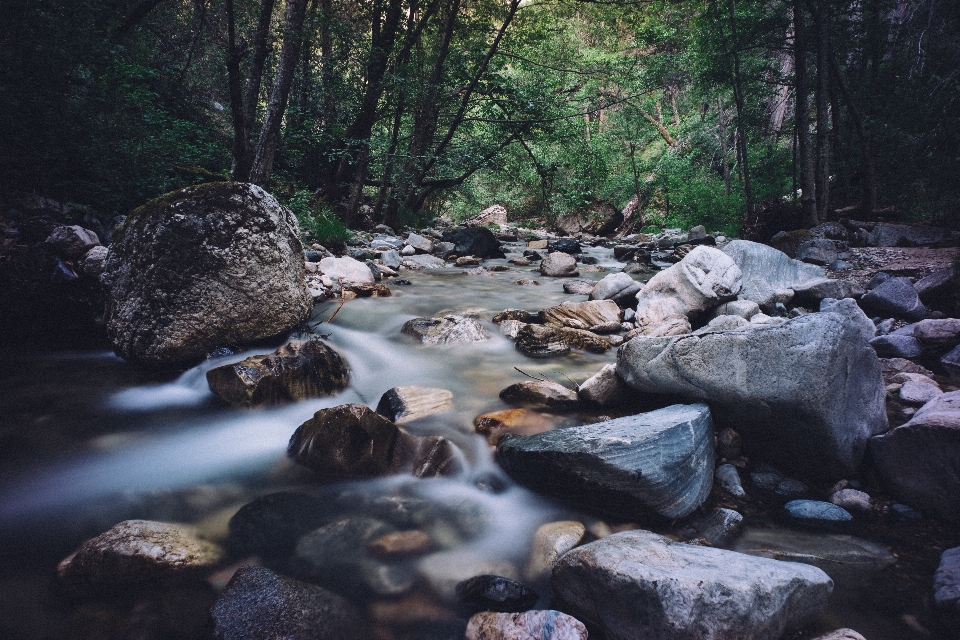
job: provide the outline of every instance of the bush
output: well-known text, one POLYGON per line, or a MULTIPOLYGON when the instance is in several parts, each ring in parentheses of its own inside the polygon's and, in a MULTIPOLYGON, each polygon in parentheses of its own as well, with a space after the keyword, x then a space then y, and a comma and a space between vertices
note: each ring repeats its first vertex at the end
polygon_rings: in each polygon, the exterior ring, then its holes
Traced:
POLYGON ((294 193, 287 204, 298 220, 304 241, 308 243, 312 241, 322 244, 344 244, 351 239, 352 233, 345 224, 330 211, 328 207, 319 204, 310 192, 305 189, 294 193))

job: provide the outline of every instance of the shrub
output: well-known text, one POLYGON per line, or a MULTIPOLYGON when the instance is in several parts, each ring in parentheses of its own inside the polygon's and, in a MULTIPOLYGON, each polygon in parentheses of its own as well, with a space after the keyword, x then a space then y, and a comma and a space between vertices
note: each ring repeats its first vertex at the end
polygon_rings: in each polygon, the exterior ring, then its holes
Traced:
POLYGON ((317 202, 311 193, 305 189, 293 193, 287 204, 298 220, 303 238, 305 242, 313 241, 322 244, 344 244, 351 238, 352 234, 348 227, 330 211, 328 207, 317 202))

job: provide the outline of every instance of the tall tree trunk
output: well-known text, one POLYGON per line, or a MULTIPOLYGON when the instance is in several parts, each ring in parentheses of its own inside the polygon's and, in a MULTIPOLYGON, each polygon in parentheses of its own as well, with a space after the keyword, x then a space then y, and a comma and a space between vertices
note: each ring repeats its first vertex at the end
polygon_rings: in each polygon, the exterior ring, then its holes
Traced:
POLYGON ((717 101, 718 109, 718 122, 719 138, 721 150, 721 165, 725 189, 725 193, 728 197, 731 192, 731 175, 729 161, 729 156, 728 135, 726 127, 725 116, 721 99, 718 95, 717 101))
POLYGON ((737 113, 737 143, 740 150, 741 162, 741 171, 743 179, 744 192, 746 203, 746 211, 748 218, 752 218, 754 211, 754 206, 749 167, 748 153, 743 120, 745 105, 742 86, 738 38, 736 24, 734 0, 728 0, 728 12, 731 29, 731 39, 733 46, 733 54, 734 68, 733 83, 734 95, 737 113))
MULTIPOLYGON (((779 55, 780 63, 777 88, 770 98, 768 105, 768 111, 769 117, 767 134, 772 144, 777 142, 781 131, 789 103, 790 87, 787 79, 793 72, 794 59, 785 46, 779 55)), ((786 41, 793 39, 792 28, 788 28, 786 35, 786 41)))
POLYGON ((225 0, 228 36, 228 47, 226 64, 228 73, 228 84, 234 137, 233 150, 233 174, 235 179, 244 180, 247 176, 239 176, 237 171, 238 159, 242 157, 245 150, 246 132, 244 126, 240 63, 243 53, 237 43, 234 4, 233 0, 225 0))
POLYGON ((279 140, 279 135, 295 70, 299 58, 303 27, 307 6, 307 0, 286 0, 285 24, 283 42, 278 66, 259 139, 257 148, 250 174, 250 182, 265 187, 269 184, 274 158, 279 140))
POLYGON ((813 227, 819 224, 816 202, 815 172, 810 134, 806 23, 803 7, 804 0, 794 0, 794 26, 795 108, 795 122, 800 171, 801 204, 803 224, 808 227, 813 227))
POLYGON ((817 71, 816 94, 817 119, 816 144, 816 202, 818 219, 822 221, 828 219, 830 185, 829 184, 829 52, 829 0, 817 0, 817 8, 815 15, 817 30, 817 71))
POLYGON ((862 208, 867 213, 873 212, 877 207, 875 170, 869 136, 864 125, 862 115, 856 103, 847 88, 836 60, 831 56, 831 69, 833 78, 846 104, 852 120, 860 143, 863 166, 862 186, 863 190, 862 201, 862 208))
MULTIPOLYGON (((253 39, 253 48, 245 88, 240 106, 241 117, 239 125, 235 122, 234 150, 232 168, 232 174, 235 180, 248 181, 252 167, 254 150, 251 144, 264 67, 269 51, 268 40, 274 4, 274 0, 262 0, 256 29, 253 39)), ((243 53, 238 51, 236 63, 236 89, 233 85, 234 81, 231 77, 231 102, 236 99, 233 94, 235 90, 239 93, 239 60, 243 53)), ((230 60, 228 54, 228 72, 233 73, 229 68, 230 60)), ((235 49, 235 45, 230 45, 231 50, 235 49)), ((232 21, 228 17, 228 24, 232 21)))
POLYGON ((841 115, 838 96, 837 83, 831 70, 830 75, 830 82, 831 144, 834 160, 834 171, 838 178, 840 195, 833 198, 834 202, 844 205, 849 201, 851 192, 849 174, 845 161, 841 123, 841 115))

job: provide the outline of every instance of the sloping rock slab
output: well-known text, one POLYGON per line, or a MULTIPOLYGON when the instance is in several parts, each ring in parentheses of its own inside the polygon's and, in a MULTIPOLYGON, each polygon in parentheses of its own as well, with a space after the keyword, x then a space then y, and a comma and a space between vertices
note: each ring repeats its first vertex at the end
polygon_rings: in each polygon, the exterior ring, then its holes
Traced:
POLYGON ((826 276, 823 268, 789 258, 785 253, 766 245, 745 240, 733 240, 723 248, 723 252, 730 256, 740 269, 745 288, 751 281, 762 280, 775 290, 791 288, 795 285, 826 276))
POLYGON ((680 543, 646 531, 635 530, 616 534, 572 550, 559 560, 553 571, 552 582, 555 592, 565 605, 561 608, 589 625, 597 625, 607 640, 704 640, 737 638, 744 640, 774 640, 790 630, 812 622, 824 611, 834 584, 820 569, 806 565, 754 557, 729 551, 680 543))
POLYGON ((611 300, 593 300, 591 301, 579 302, 567 301, 555 306, 542 310, 540 315, 544 323, 550 323, 578 329, 588 329, 593 326, 609 323, 619 323, 622 317, 622 312, 616 303, 611 300))
POLYGON ((741 432, 746 447, 769 461, 800 474, 836 480, 857 471, 868 438, 888 429, 884 386, 876 353, 862 338, 862 330, 854 322, 836 313, 807 314, 778 325, 699 335, 655 338, 637 337, 626 343, 618 352, 617 374, 632 388, 645 393, 668 394, 710 403, 717 421, 741 432))
POLYGON ((656 515, 671 519, 688 515, 705 500, 712 486, 714 458, 713 431, 709 409, 703 404, 675 405, 651 412, 589 425, 561 429, 526 437, 507 434, 500 438, 497 449, 497 460, 507 473, 519 483, 561 501, 592 510, 615 514, 626 518, 656 515))

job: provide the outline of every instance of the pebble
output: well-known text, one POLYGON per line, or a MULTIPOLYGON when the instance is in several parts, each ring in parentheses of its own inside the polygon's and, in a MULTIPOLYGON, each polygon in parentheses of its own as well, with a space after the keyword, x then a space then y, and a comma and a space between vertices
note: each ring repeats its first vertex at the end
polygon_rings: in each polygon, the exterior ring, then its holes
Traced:
POLYGON ((724 464, 717 467, 715 474, 715 478, 723 489, 727 491, 735 497, 743 498, 747 495, 742 486, 738 471, 736 467, 730 464, 724 464))
POLYGON ((832 494, 829 499, 831 503, 848 510, 871 511, 873 506, 871 497, 865 492, 849 488, 845 488, 832 494))
POLYGON ((539 610, 513 614, 507 613, 481 612, 473 616, 468 623, 465 640, 588 640, 587 628, 577 619, 558 611, 546 610, 539 610))

